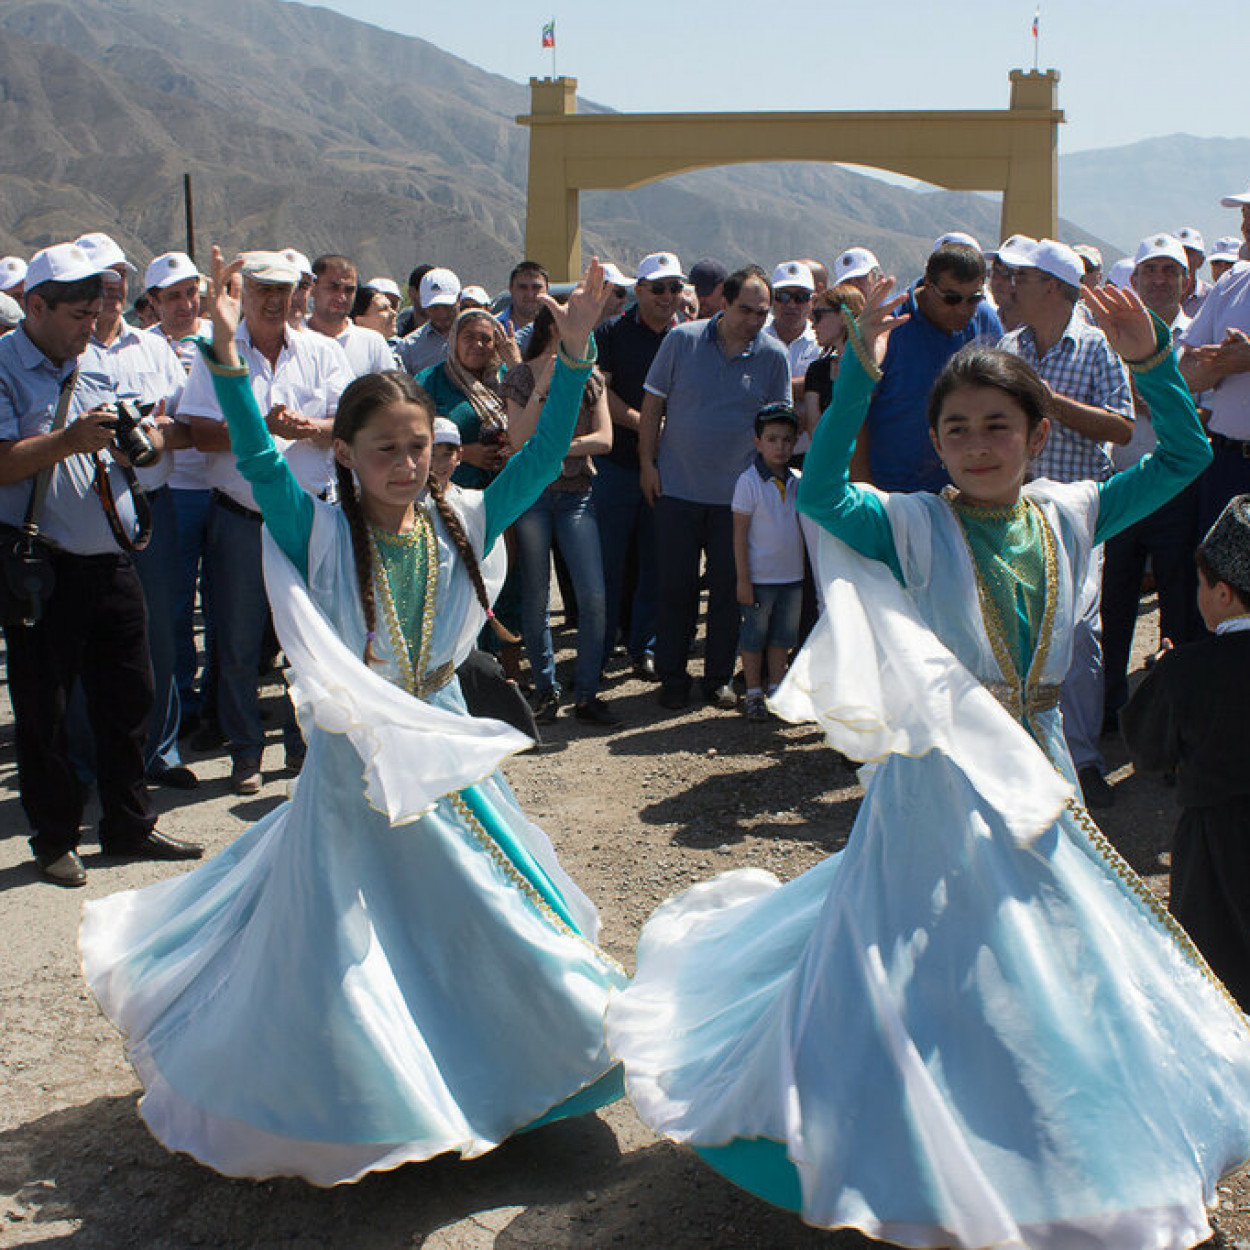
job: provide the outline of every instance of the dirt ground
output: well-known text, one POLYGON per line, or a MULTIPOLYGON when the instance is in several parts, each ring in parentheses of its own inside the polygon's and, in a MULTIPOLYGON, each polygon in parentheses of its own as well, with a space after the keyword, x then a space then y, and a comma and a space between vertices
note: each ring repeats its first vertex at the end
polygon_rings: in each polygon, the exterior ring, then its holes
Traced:
MULTIPOLYGON (((88 888, 70 892, 39 882, 29 858, 17 788, 8 700, 0 700, 0 1047, 0 1244, 90 1247, 424 1247, 463 1250, 485 1247, 829 1247, 841 1250, 878 1245, 852 1233, 821 1233, 733 1188, 686 1151, 654 1137, 626 1104, 518 1138, 477 1162, 439 1160, 370 1176, 356 1185, 321 1191, 297 1181, 257 1183, 224 1179, 183 1156, 170 1155, 150 1137, 136 1111, 138 1087, 117 1035, 99 1012, 80 976, 75 936, 83 900, 162 879, 179 867, 155 864, 111 865, 85 846, 88 888)), ((857 782, 808 727, 748 724, 740 714, 699 708, 677 714, 657 708, 652 686, 617 679, 605 692, 626 723, 612 733, 583 729, 566 716, 548 730, 548 747, 512 760, 505 771, 527 809, 551 834, 564 864, 601 908, 605 948, 630 968, 639 927, 657 904, 687 886, 735 866, 758 865, 788 880, 844 844, 862 795, 857 782)), ((220 849, 285 796, 277 741, 268 750, 266 787, 256 799, 231 796, 223 757, 189 756, 203 780, 196 794, 156 791, 165 831, 220 849)), ((1112 840, 1155 890, 1166 891, 1168 836, 1177 816, 1172 792, 1156 778, 1134 775, 1118 742, 1108 742, 1117 803, 1100 821, 1112 840)), ((1243 1174, 1222 1184, 1217 1217, 1222 1244, 1250 1249, 1250 1180, 1243 1174)), ((1153 614, 1147 616, 1138 643, 1151 647, 1153 614)), ((571 637, 566 630, 557 637, 566 664, 571 637)))

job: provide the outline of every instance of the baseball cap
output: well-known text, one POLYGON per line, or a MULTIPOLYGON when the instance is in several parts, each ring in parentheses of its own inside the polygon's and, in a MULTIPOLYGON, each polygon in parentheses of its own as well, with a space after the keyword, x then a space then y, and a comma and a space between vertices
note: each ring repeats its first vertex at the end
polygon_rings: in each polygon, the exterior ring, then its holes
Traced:
POLYGON ((1013 234, 999 244, 998 248, 986 253, 987 259, 996 259, 1004 264, 1021 266, 1028 265, 1029 261, 1021 258, 1031 254, 1031 250, 1037 241, 1033 237, 1021 234, 1013 234))
POLYGON ((810 268, 806 264, 793 260, 778 264, 771 275, 770 285, 774 288, 798 287, 810 292, 814 291, 815 285, 810 268))
POLYGON ((6 332, 16 327, 23 318, 23 312, 17 301, 7 294, 0 292, 0 332, 6 332))
POLYGON ((489 294, 483 286, 472 284, 463 288, 460 293, 459 299, 462 308, 476 306, 482 308, 489 308, 491 302, 489 294))
POLYGON ((691 267, 689 279, 699 296, 705 298, 711 295, 717 286, 723 283, 729 274, 724 265, 712 258, 702 258, 691 267))
POLYGON ((90 254, 75 243, 60 243, 41 250, 30 259, 25 279, 27 292, 46 282, 74 282, 100 274, 109 267, 107 263, 101 264, 90 254))
POLYGON ((294 266, 298 270, 297 283, 300 276, 311 278, 315 277, 310 260, 305 254, 293 248, 282 249, 278 254, 288 263, 294 266))
POLYGON ((81 236, 75 241, 76 245, 86 252, 99 266, 101 271, 119 264, 131 272, 136 272, 136 268, 126 257, 120 246, 107 234, 100 232, 91 232, 81 236))
POLYGON ((453 305, 458 301, 461 291, 460 279, 450 270, 445 268, 435 268, 428 271, 420 280, 419 295, 422 310, 437 306, 453 305))
POLYGON ((403 299, 398 285, 393 280, 387 277, 380 276, 371 279, 363 285, 373 290, 398 300, 403 299))
POLYGON ((1088 244, 1074 244, 1073 249, 1077 255, 1093 269, 1102 270, 1104 266, 1102 254, 1099 248, 1088 244))
POLYGON ((1220 261, 1235 262, 1240 259, 1240 252, 1243 240, 1237 236, 1225 236, 1216 240, 1207 258, 1208 261, 1220 261))
POLYGON ((834 285, 846 281, 867 276, 875 270, 880 270, 880 265, 876 257, 870 250, 860 247, 852 247, 841 253, 834 263, 830 284, 834 285))
POLYGON ((1200 252, 1205 257, 1206 249, 1203 237, 1197 229, 1190 227, 1182 227, 1173 233, 1173 237, 1179 240, 1184 248, 1200 252))
POLYGON ((1172 260, 1188 271, 1189 261, 1183 245, 1177 237, 1165 233, 1161 233, 1144 238, 1139 244, 1133 259, 1134 268, 1148 260, 1164 258, 1172 260))
POLYGON ((602 267, 605 283, 610 286, 632 289, 636 284, 636 279, 626 277, 616 265, 610 261, 602 263, 602 267))
POLYGON ((1072 286, 1079 286, 1086 271, 1080 257, 1071 247, 1051 239, 1042 239, 1028 245, 1022 243, 1012 247, 1005 245, 999 251, 999 260, 1014 268, 1034 268, 1072 286))
POLYGON ((1221 206, 1226 207, 1240 207, 1250 203, 1250 189, 1243 192, 1229 195, 1222 198, 1220 202, 1221 206))
POLYGON ((462 437, 458 426, 448 418, 436 415, 433 425, 433 445, 448 444, 458 446, 462 446, 462 437))
POLYGON ((1131 276, 1136 266, 1133 259, 1129 257, 1123 257, 1115 262, 1106 277, 1109 284, 1121 289, 1131 289, 1131 276))
POLYGON ((301 271, 296 263, 283 253, 268 251, 253 251, 243 253, 244 264, 242 270, 244 276, 262 284, 294 286, 299 282, 301 271))
POLYGON ((18 256, 5 256, 0 259, 0 292, 11 290, 25 280, 27 273, 27 263, 18 256))
POLYGON ((191 278, 198 278, 202 276, 189 256, 181 252, 168 252, 155 257, 148 266, 144 278, 144 290, 160 289, 191 278))
POLYGON ((659 252, 645 256, 639 263, 636 274, 636 281, 654 281, 672 278, 686 280, 678 257, 673 253, 659 252))
POLYGON ((978 251, 982 251, 979 242, 972 236, 964 232, 955 231, 942 234, 933 244, 932 251, 935 252, 946 245, 961 245, 971 247, 978 251))

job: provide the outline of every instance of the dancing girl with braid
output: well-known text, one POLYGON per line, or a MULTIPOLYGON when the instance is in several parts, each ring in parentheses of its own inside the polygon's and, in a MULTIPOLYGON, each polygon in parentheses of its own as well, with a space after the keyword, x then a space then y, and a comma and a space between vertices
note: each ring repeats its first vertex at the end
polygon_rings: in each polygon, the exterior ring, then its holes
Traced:
POLYGON ((509 726, 468 716, 453 672, 472 646, 504 573, 499 537, 559 471, 571 439, 606 289, 596 261, 563 307, 548 299, 562 345, 537 431, 486 490, 446 496, 429 471, 434 411, 428 396, 404 373, 360 377, 341 396, 333 431, 341 505, 325 504, 302 491, 274 446, 235 351, 241 258, 227 265, 214 248, 213 343, 203 346, 236 457, 264 515, 266 585, 309 752, 293 796, 194 873, 87 905, 81 937, 85 974, 146 1087, 139 1109, 158 1140, 232 1176, 295 1175, 325 1186, 446 1152, 478 1156, 519 1130, 592 1110, 620 1096, 620 1077, 603 1044, 601 1022, 607 996, 625 975, 596 945, 596 909, 561 868, 547 837, 524 816, 496 767, 530 741, 509 726))

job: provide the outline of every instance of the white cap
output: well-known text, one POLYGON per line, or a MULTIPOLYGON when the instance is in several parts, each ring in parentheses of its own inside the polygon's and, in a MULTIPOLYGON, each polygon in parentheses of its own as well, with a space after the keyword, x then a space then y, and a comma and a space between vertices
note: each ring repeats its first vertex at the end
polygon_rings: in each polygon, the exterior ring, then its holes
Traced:
POLYGON ((636 286, 636 279, 626 277, 616 265, 610 261, 602 263, 603 276, 606 285, 631 289, 636 286))
POLYGON ((298 265, 283 253, 266 251, 243 252, 244 264, 242 270, 243 275, 260 284, 294 286, 299 282, 301 273, 298 265))
POLYGON ((402 300, 402 296, 398 286, 393 280, 387 277, 380 276, 371 279, 363 285, 373 290, 398 300, 402 300))
POLYGON ((646 256, 640 261, 636 273, 636 281, 645 281, 650 282, 672 278, 686 280, 679 259, 675 254, 668 252, 658 252, 646 256))
POLYGON ((18 256, 5 256, 0 259, 0 292, 11 290, 25 280, 27 273, 27 263, 18 256))
POLYGON ((1104 268, 1103 256, 1099 248, 1088 244, 1074 244, 1073 249, 1082 260, 1087 262, 1095 269, 1100 270, 1104 268))
POLYGON ((460 291, 460 302, 462 307, 466 305, 466 300, 469 305, 475 304, 483 308, 489 308, 491 302, 489 294, 481 285, 469 285, 460 291))
POLYGON ((852 247, 841 253, 834 263, 830 284, 835 285, 842 282, 867 276, 875 270, 880 270, 880 265, 876 257, 870 250, 860 247, 852 247))
POLYGON ((935 241, 931 250, 935 252, 944 246, 951 245, 961 245, 973 248, 978 251, 982 251, 979 242, 972 236, 964 232, 953 231, 944 234, 935 241))
POLYGON ((1243 192, 1229 195, 1222 198, 1220 202, 1222 207, 1240 207, 1250 203, 1250 189, 1243 192))
POLYGON ((136 268, 126 257, 120 246, 109 236, 101 232, 91 232, 81 236, 75 241, 76 245, 85 251, 100 266, 101 270, 121 265, 131 272, 136 272, 136 268))
POLYGON ((1041 239, 1030 246, 1022 243, 1011 246, 1006 244, 998 251, 999 259, 1009 266, 1019 268, 1034 268, 1074 287, 1079 286, 1086 271, 1080 257, 1071 247, 1051 239, 1041 239))
POLYGON ((815 283, 809 266, 799 261, 792 260, 778 264, 772 273, 770 285, 773 289, 791 287, 797 287, 810 292, 815 292, 815 283))
POLYGON ((1161 233, 1144 238, 1139 244, 1133 259, 1134 268, 1148 260, 1164 258, 1174 261, 1183 269, 1188 271, 1189 261, 1183 245, 1177 237, 1165 233, 1161 233))
POLYGON ((1197 229, 1190 227, 1182 227, 1173 232, 1174 237, 1187 249, 1199 252, 1205 257, 1206 249, 1203 237, 1197 229))
POLYGON ((1020 258, 1030 254, 1037 241, 1033 237, 1021 234, 1013 234, 999 244, 998 248, 985 253, 988 260, 998 259, 1002 264, 1023 266, 1031 262, 1020 258))
POLYGON ((458 301, 461 291, 460 279, 450 270, 445 268, 435 268, 428 271, 421 279, 419 290, 420 305, 423 310, 438 306, 453 305, 458 301))
POLYGON ((0 332, 6 332, 16 327, 23 318, 23 311, 17 301, 7 294, 0 292, 0 332))
POLYGON ((1237 236, 1226 236, 1217 239, 1211 251, 1207 257, 1208 262, 1220 261, 1233 262, 1239 260, 1243 240, 1237 236))
POLYGON ((189 256, 181 252, 168 252, 154 258, 147 268, 144 278, 144 290, 160 289, 191 278, 198 278, 202 276, 189 256))
POLYGON ((41 250, 32 257, 26 273, 26 287, 28 291, 48 281, 73 282, 101 274, 109 265, 100 263, 90 254, 75 243, 60 243, 41 250))
POLYGON ((462 437, 458 426, 448 418, 436 415, 433 425, 433 437, 432 441, 434 445, 447 444, 458 446, 462 446, 462 437))
MULTIPOLYGON (((289 264, 296 268, 299 276, 311 278, 315 277, 310 260, 305 254, 293 248, 286 248, 277 253, 289 264)), ((296 282, 300 281, 298 276, 296 282)))
POLYGON ((1131 276, 1136 266, 1132 257, 1123 257, 1115 262, 1108 274, 1107 279, 1109 284, 1121 289, 1131 289, 1131 276))

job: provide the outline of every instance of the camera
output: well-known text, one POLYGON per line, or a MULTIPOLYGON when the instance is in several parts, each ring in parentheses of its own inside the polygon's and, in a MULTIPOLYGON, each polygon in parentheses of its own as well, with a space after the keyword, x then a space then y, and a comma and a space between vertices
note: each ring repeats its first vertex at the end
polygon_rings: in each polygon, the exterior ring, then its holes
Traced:
POLYGON ((159 456, 142 424, 142 419, 155 408, 154 404, 140 404, 130 400, 118 399, 115 403, 116 419, 113 424, 115 445, 135 467, 146 467, 155 461, 159 456))

